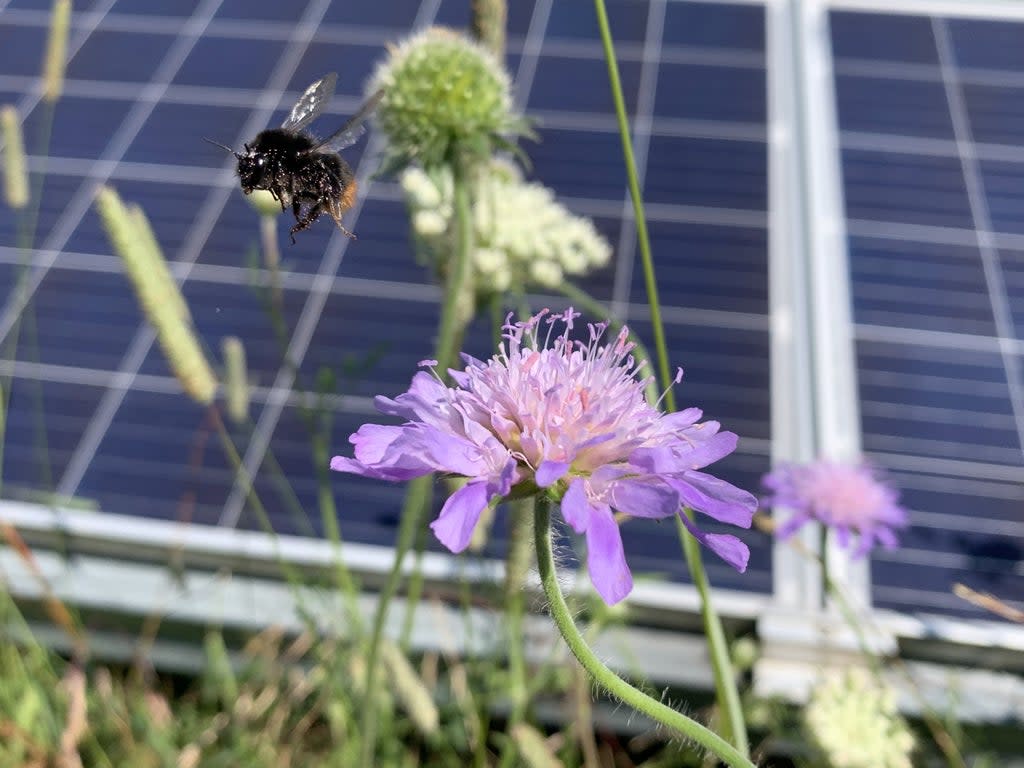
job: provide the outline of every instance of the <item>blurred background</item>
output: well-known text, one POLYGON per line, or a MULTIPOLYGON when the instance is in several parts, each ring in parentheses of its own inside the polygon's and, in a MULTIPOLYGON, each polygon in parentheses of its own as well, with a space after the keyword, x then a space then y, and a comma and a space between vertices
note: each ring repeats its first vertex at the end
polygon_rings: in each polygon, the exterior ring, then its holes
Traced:
MULTIPOLYGON (((428 24, 467 26, 470 11, 465 0, 275 0, 82 0, 73 4, 64 92, 54 106, 43 100, 40 68, 50 17, 50 0, 0 0, 0 101, 18 108, 40 206, 30 219, 0 207, 0 371, 11 391, 2 438, 0 518, 18 525, 61 595, 92 612, 114 648, 127 619, 166 609, 182 623, 272 624, 293 609, 271 574, 275 551, 309 573, 328 564, 318 464, 303 413, 313 397, 327 412, 329 455, 348 452, 347 436, 373 415, 372 396, 399 394, 432 346, 440 293, 413 255, 406 206, 395 179, 378 177, 375 131, 343 154, 360 178, 360 199, 344 221, 354 241, 323 220, 289 243, 286 216, 278 222, 285 338, 278 338, 265 310, 259 215, 238 190, 233 158, 203 138, 237 147, 281 120, 306 86, 329 71, 339 72, 337 93, 313 130, 326 135, 360 107, 367 78, 387 45, 428 24), (201 407, 181 396, 104 233, 92 202, 101 183, 144 208, 190 305, 195 328, 214 357, 229 334, 246 344, 251 384, 251 422, 233 429, 280 540, 271 546, 201 407), (227 564, 237 576, 228 587, 215 574, 227 564)), ((1024 669, 1024 631, 952 594, 957 582, 1024 607, 1024 11, 1013 3, 946 0, 713 2, 608 0, 643 185, 672 361, 687 372, 677 396, 742 437, 717 474, 752 492, 773 461, 863 455, 889 472, 913 518, 900 547, 857 562, 828 549, 839 577, 858 602, 872 605, 882 631, 922 660, 976 668, 960 707, 975 720, 1021 718, 1024 669)), ((509 4, 507 59, 518 104, 536 122, 539 141, 523 143, 531 169, 575 213, 589 216, 615 249, 611 264, 583 281, 585 289, 649 340, 648 314, 607 73, 591 3, 580 0, 517 0, 509 4)), ((805 559, 752 529, 750 568, 742 575, 708 556, 719 607, 733 631, 758 631, 768 648, 798 648, 801 629, 822 611, 821 588, 805 559)), ((638 586, 630 603, 640 624, 659 631, 696 625, 696 601, 675 539, 651 521, 633 521, 623 532, 638 586)), ((389 566, 403 488, 337 474, 329 479, 349 565, 371 586, 389 566)), ((710 673, 691 664, 703 651, 698 637, 639 660, 647 674, 669 682, 707 686, 710 673)), ((499 519, 483 551, 462 561, 435 552, 427 562, 428 584, 440 594, 460 569, 489 563, 504 550, 505 530, 499 519)), ((756 671, 763 691, 792 693, 805 662, 781 650, 756 671)), ((9 551, 0 552, 12 589, 30 601, 39 589, 9 551)), ((469 329, 467 350, 488 356, 491 329, 481 322, 469 329)), ((530 295, 534 308, 569 305, 564 295, 530 295)), ((187 655, 187 641, 166 642, 168 660, 187 655)))

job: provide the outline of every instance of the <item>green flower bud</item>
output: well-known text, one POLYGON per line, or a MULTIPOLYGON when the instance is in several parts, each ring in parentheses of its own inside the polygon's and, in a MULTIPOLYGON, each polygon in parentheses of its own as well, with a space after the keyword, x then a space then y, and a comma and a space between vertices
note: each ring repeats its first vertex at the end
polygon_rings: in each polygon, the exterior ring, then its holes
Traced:
POLYGON ((246 199, 255 210, 262 216, 272 217, 276 216, 282 212, 281 203, 267 190, 258 189, 247 195, 246 199))
POLYGON ((466 157, 482 159, 493 154, 501 134, 525 133, 525 121, 513 114, 509 76, 491 53, 478 44, 453 31, 441 28, 430 28, 391 48, 387 59, 378 66, 367 87, 367 94, 383 89, 384 95, 377 109, 376 119, 388 142, 385 166, 398 168, 414 161, 428 169, 466 157))

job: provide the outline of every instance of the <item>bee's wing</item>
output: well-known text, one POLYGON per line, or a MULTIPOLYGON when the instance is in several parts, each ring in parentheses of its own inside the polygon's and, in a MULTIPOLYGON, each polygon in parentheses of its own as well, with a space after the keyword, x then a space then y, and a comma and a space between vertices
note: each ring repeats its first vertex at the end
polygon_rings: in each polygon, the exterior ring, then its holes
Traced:
POLYGON ((375 109, 383 96, 385 90, 381 89, 369 97, 356 114, 345 123, 340 129, 317 144, 311 151, 325 150, 340 151, 354 144, 365 131, 365 121, 375 109))
POLYGON ((320 114, 333 94, 335 89, 337 78, 336 73, 331 72, 308 87, 293 107, 289 115, 282 124, 283 129, 294 131, 301 131, 320 114))

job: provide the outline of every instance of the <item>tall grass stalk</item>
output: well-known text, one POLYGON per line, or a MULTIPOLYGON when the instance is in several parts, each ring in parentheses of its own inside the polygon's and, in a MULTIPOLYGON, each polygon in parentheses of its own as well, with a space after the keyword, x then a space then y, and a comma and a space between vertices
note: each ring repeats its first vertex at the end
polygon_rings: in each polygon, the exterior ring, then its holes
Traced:
MULTIPOLYGON (((594 0, 618 122, 642 263, 656 350, 658 375, 665 394, 665 407, 668 412, 674 412, 676 407, 663 321, 661 315, 655 272, 638 173, 633 151, 631 136, 614 46, 604 0, 594 0)), ((702 619, 710 654, 718 704, 722 712, 722 723, 727 736, 742 753, 749 753, 749 743, 735 677, 721 623, 713 607, 709 584, 703 564, 699 543, 689 534, 681 520, 676 518, 677 531, 692 579, 700 597, 702 619)), ((692 511, 684 510, 683 514, 692 515, 692 511)))

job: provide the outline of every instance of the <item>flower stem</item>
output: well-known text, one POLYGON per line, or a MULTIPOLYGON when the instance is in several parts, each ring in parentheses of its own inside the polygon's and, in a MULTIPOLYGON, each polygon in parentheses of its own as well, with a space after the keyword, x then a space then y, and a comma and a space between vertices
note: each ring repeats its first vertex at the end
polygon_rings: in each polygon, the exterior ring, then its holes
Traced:
MULTIPOLYGON (((455 157, 452 162, 454 214, 457 230, 456 248, 446 280, 439 329, 435 351, 436 367, 442 374, 454 365, 459 350, 465 319, 462 315, 460 302, 468 282, 473 237, 468 176, 462 158, 455 157)), ((379 597, 369 644, 366 668, 365 695, 371 698, 374 694, 380 658, 379 652, 389 605, 397 592, 405 558, 416 539, 416 535, 432 499, 433 475, 427 475, 410 481, 402 511, 393 564, 379 597)), ((375 764, 376 730, 375 707, 368 705, 363 708, 360 731, 362 742, 360 765, 371 766, 375 764)))
POLYGON ((512 732, 525 718, 529 702, 529 696, 526 666, 523 645, 523 618, 525 610, 524 584, 530 567, 532 514, 534 499, 525 499, 511 503, 510 537, 506 559, 504 615, 509 668, 509 679, 508 694, 511 701, 511 710, 506 727, 506 738, 501 755, 500 768, 509 768, 514 765, 517 749, 512 732))
MULTIPOLYGON (((615 105, 634 214, 657 357, 658 376, 665 394, 665 409, 673 413, 676 409, 663 322, 661 315, 655 272, 643 202, 614 46, 604 0, 594 0, 609 74, 610 84, 615 105)), ((677 519, 677 529, 691 576, 700 596, 702 617, 710 654, 718 704, 723 714, 722 722, 728 737, 743 753, 749 753, 749 743, 735 679, 720 621, 712 606, 709 585, 703 565, 699 544, 685 529, 681 521, 677 519)), ((687 509, 680 513, 693 516, 687 509)))
POLYGON ((655 721, 698 743, 733 768, 755 768, 753 764, 733 746, 709 729, 642 692, 628 683, 603 664, 589 647, 574 623, 558 582, 551 541, 550 501, 544 496, 540 496, 535 508, 534 535, 540 577, 553 619, 571 651, 593 680, 626 704, 655 721))
POLYGON ((499 61, 503 59, 505 51, 505 30, 507 14, 506 0, 473 0, 471 7, 471 26, 474 37, 492 52, 499 61))

